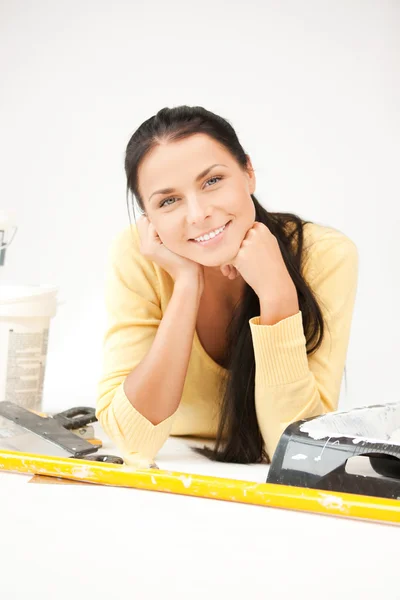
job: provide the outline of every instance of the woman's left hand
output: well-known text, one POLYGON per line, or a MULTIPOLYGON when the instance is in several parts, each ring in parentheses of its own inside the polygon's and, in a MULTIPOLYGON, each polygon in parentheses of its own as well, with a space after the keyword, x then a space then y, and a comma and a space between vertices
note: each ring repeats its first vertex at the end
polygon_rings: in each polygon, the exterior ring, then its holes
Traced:
POLYGON ((256 221, 248 231, 240 246, 238 253, 230 263, 221 266, 221 272, 233 280, 239 273, 252 288, 264 305, 270 304, 274 306, 283 300, 293 299, 297 300, 297 291, 284 262, 277 239, 263 223, 256 221))

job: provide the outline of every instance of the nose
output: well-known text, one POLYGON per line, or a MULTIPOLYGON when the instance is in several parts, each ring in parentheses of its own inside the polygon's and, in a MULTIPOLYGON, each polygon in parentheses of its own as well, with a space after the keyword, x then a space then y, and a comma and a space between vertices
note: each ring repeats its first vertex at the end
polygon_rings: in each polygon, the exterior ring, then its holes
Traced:
POLYGON ((189 225, 195 225, 201 223, 209 216, 210 208, 209 204, 204 204, 199 200, 197 196, 193 196, 188 198, 187 205, 187 221, 189 225))

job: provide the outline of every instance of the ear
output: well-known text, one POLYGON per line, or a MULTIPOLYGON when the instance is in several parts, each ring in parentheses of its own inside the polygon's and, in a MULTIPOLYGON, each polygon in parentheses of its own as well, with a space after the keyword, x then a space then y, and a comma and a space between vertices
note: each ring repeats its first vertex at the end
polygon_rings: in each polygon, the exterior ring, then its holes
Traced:
POLYGON ((251 160, 249 155, 245 155, 247 156, 247 163, 246 170, 249 180, 249 186, 250 194, 252 194, 255 192, 256 182, 255 172, 253 168, 251 160))

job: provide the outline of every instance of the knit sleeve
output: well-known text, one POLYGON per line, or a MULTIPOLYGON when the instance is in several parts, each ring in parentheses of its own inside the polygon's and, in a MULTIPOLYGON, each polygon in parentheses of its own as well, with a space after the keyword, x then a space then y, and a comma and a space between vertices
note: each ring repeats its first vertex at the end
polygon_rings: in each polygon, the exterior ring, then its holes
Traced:
POLYGON ((98 419, 106 433, 120 450, 126 463, 138 466, 149 466, 169 435, 174 415, 155 426, 133 407, 125 394, 123 385, 126 377, 142 360, 150 349, 156 334, 162 315, 158 290, 158 280, 153 264, 140 254, 138 234, 129 229, 120 234, 111 245, 105 281, 105 302, 107 313, 107 324, 103 345, 103 371, 98 386, 96 413, 98 419))
POLYGON ((307 356, 301 311, 273 325, 260 325, 260 317, 254 317, 249 321, 252 335, 256 366, 255 383, 255 402, 257 418, 267 453, 271 459, 281 435, 289 424, 302 419, 320 415, 337 409, 349 340, 358 281, 358 251, 354 243, 346 236, 337 237, 328 235, 316 243, 310 261, 309 273, 313 275, 310 285, 322 311, 325 327, 323 342, 313 354, 307 356))

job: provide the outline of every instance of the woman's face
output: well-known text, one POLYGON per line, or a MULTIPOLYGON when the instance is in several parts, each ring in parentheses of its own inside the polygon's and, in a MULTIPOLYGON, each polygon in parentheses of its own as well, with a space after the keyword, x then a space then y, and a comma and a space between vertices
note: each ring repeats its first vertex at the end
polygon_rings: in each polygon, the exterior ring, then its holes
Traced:
POLYGON ((155 228, 163 244, 172 252, 208 267, 218 267, 232 260, 237 254, 248 230, 253 226, 255 219, 255 208, 251 196, 255 189, 255 176, 249 159, 248 170, 244 171, 227 150, 207 134, 194 134, 188 138, 158 145, 143 159, 138 172, 138 186, 147 216, 155 228), (220 236, 205 244, 197 243, 194 239, 230 223, 220 236))

